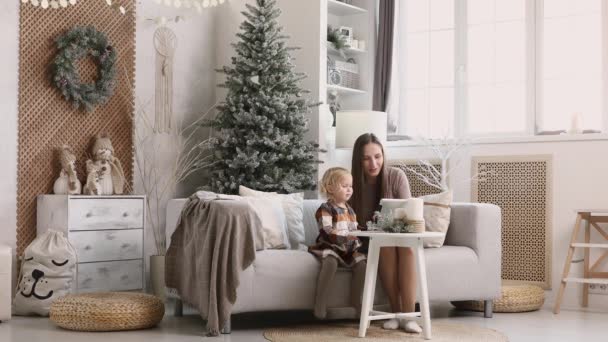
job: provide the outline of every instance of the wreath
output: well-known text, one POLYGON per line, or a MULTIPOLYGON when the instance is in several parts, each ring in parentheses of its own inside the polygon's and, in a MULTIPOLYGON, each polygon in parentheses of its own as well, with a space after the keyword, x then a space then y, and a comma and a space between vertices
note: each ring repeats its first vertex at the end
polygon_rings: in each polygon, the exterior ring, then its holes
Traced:
POLYGON ((116 53, 108 41, 104 33, 98 31, 92 26, 76 27, 56 39, 58 51, 52 66, 52 82, 59 89, 66 100, 72 102, 75 108, 84 107, 88 113, 93 110, 96 105, 105 103, 113 95, 114 87, 116 53), (91 84, 82 83, 75 65, 75 61, 88 56, 92 56, 98 67, 98 75, 96 81, 91 84))

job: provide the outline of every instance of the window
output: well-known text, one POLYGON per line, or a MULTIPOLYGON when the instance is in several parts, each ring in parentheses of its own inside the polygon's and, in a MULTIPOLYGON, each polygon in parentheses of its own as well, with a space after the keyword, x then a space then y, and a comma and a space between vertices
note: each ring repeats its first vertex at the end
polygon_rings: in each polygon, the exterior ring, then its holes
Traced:
POLYGON ((608 69, 608 58, 604 58, 605 9, 601 0, 406 0, 397 2, 392 82, 389 109, 389 133, 431 137, 462 136, 530 135, 545 131, 568 130, 574 116, 580 115, 584 129, 604 130, 607 123, 606 106, 603 101, 607 84, 605 74, 608 69))

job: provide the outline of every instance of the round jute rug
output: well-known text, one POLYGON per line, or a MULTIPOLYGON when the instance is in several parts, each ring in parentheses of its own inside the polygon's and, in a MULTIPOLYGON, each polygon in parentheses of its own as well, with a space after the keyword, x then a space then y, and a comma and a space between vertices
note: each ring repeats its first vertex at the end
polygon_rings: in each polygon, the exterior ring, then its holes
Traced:
MULTIPOLYGON (((321 342, 366 341, 380 341, 384 342, 389 341, 425 341, 421 334, 409 334, 400 329, 398 330, 385 330, 379 325, 373 324, 367 331, 365 339, 358 338, 358 324, 354 323, 335 323, 331 324, 320 324, 304 326, 271 328, 264 331, 264 337, 268 340, 274 342, 302 342, 317 341, 321 342)), ((438 322, 432 324, 432 342, 508 342, 508 338, 503 334, 495 330, 473 326, 457 324, 451 324, 438 322)))

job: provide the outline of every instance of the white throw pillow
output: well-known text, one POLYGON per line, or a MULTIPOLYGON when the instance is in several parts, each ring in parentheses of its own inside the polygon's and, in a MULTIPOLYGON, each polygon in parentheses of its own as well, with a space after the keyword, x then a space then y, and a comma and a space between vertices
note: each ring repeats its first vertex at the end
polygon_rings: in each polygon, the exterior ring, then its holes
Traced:
POLYGON ((249 197, 241 197, 241 200, 247 202, 253 210, 257 214, 261 221, 263 231, 264 245, 264 249, 290 249, 289 241, 287 236, 286 219, 281 207, 281 203, 278 199, 249 197))
MULTIPOLYGON (((419 197, 424 200, 424 218, 427 232, 438 232, 447 233, 450 221, 450 214, 451 210, 450 206, 452 202, 452 191, 446 191, 441 193, 423 196, 419 197)), ((444 244, 445 238, 445 234, 443 237, 426 239, 424 241, 424 247, 431 248, 436 247, 440 247, 444 244)))
POLYGON ((292 249, 302 249, 305 245, 305 237, 303 219, 303 211, 304 193, 280 194, 268 192, 257 191, 243 186, 239 186, 239 195, 246 197, 270 198, 279 199, 281 203, 287 224, 288 240, 292 249))
POLYGON ((21 267, 20 277, 16 294, 13 301, 15 315, 34 315, 48 316, 51 304, 55 299, 67 295, 71 290, 77 258, 76 251, 62 232, 49 230, 35 238, 24 251, 24 260, 21 267))

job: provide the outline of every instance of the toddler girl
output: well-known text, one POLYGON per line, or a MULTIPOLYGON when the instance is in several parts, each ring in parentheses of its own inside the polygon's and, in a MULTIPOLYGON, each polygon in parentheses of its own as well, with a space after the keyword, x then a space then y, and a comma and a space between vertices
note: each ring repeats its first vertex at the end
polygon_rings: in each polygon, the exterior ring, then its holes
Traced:
POLYGON ((328 200, 320 206, 315 215, 319 228, 319 234, 314 245, 309 247, 309 251, 321 259, 321 267, 317 283, 314 314, 318 318, 322 319, 326 317, 327 301, 331 284, 335 275, 338 265, 352 269, 351 303, 359 314, 361 306, 361 300, 366 268, 365 255, 357 251, 362 243, 357 237, 348 235, 349 232, 357 230, 358 225, 355 213, 347 202, 352 195, 352 177, 348 170, 338 167, 327 169, 322 179, 320 187, 321 193, 325 194, 328 200))

